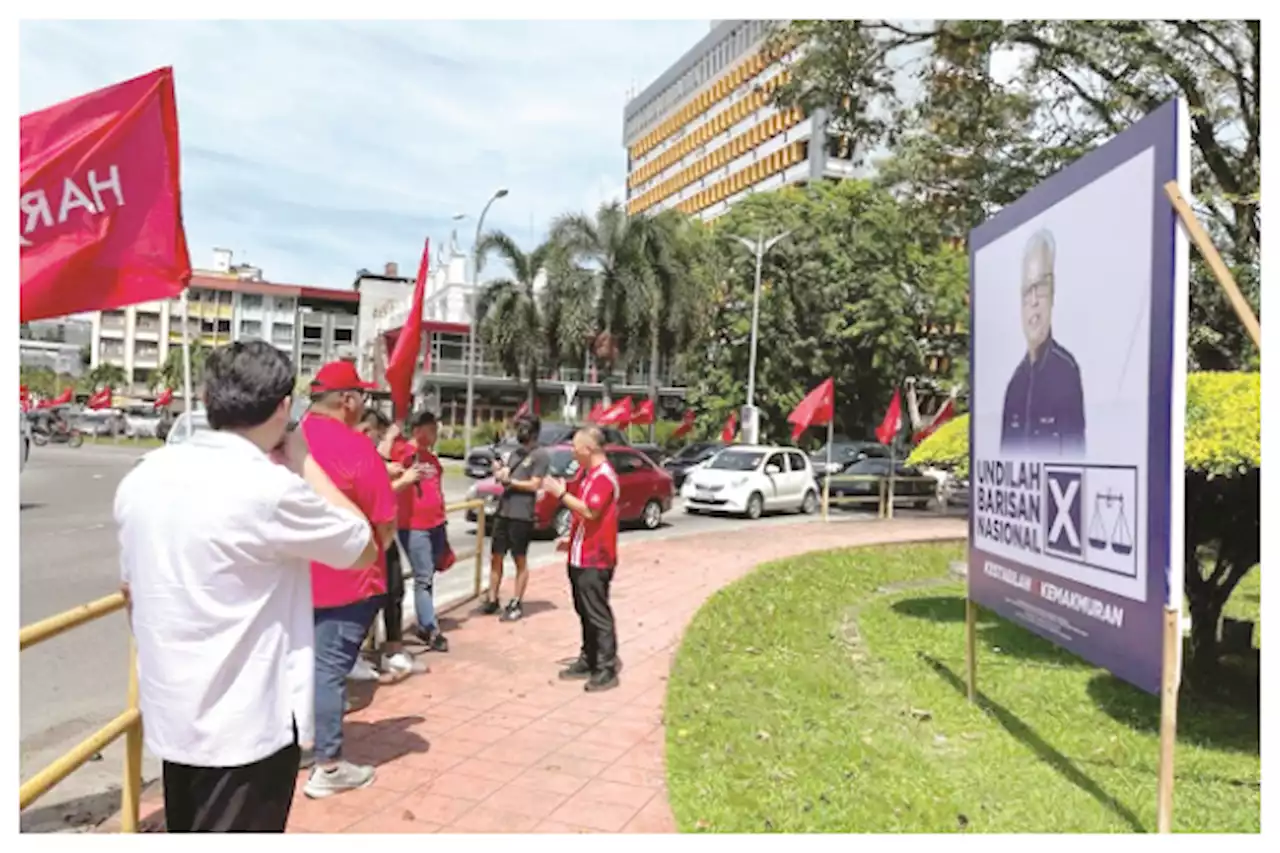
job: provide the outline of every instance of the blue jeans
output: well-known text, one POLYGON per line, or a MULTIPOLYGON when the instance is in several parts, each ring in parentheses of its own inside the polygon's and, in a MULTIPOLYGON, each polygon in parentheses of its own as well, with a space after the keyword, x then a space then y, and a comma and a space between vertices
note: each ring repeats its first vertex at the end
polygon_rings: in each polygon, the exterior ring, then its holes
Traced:
POLYGON ((407 557, 412 567, 415 609, 418 626, 421 631, 433 633, 439 629, 434 604, 434 583, 436 560, 444 551, 445 527, 441 526, 430 530, 399 530, 398 535, 402 551, 407 557))
POLYGON ((342 741, 342 724, 346 701, 346 678, 355 664, 363 641, 382 605, 381 596, 334 608, 314 610, 315 642, 315 755, 317 761, 333 761, 341 757, 342 741))

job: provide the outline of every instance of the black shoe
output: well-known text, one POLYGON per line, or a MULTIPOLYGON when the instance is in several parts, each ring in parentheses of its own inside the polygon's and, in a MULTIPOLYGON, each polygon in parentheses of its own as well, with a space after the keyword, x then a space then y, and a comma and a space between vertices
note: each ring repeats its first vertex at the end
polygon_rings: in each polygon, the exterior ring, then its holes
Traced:
POLYGON ((567 667, 559 672, 559 678, 562 680, 575 680, 586 679, 590 677, 592 673, 592 668, 583 659, 579 658, 567 667))
POLYGON ((603 670, 592 674, 584 688, 586 692, 602 692, 618 687, 620 682, 615 672, 611 670, 603 670))
POLYGON ((480 612, 485 615, 491 615, 496 614, 499 610, 499 603, 495 600, 486 600, 480 609, 480 612))
POLYGON ((416 628, 415 634, 425 647, 427 651, 444 653, 449 651, 448 641, 438 629, 433 631, 425 630, 421 628, 416 628))
POLYGON ((518 621, 523 615, 521 604, 518 600, 512 600, 507 606, 501 616, 501 621, 510 622, 518 621))

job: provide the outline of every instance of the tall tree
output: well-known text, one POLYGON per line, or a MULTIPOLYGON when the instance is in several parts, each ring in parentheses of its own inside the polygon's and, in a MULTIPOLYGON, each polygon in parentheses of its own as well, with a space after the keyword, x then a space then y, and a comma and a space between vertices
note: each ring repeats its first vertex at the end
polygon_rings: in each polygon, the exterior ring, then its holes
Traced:
POLYGON ((593 217, 585 214, 566 214, 554 220, 550 238, 566 252, 571 259, 592 271, 597 283, 594 352, 603 377, 605 402, 612 402, 612 376, 616 365, 630 356, 635 329, 651 317, 650 305, 646 295, 652 287, 651 240, 660 238, 649 217, 628 217, 621 203, 614 201, 602 204, 593 217))
MULTIPOLYGON (((165 361, 159 370, 151 375, 156 388, 161 386, 171 389, 178 395, 183 394, 184 384, 184 375, 181 345, 170 345, 165 361)), ((208 353, 208 347, 196 341, 192 341, 189 345, 190 350, 191 374, 193 394, 198 395, 202 385, 205 361, 208 353)))
POLYGON ((124 369, 120 365, 102 362, 89 371, 88 378, 94 391, 106 388, 116 390, 125 384, 127 378, 124 369))
POLYGON ((484 287, 477 305, 479 332, 487 353, 496 358, 506 372, 527 382, 527 401, 532 409, 538 398, 538 373, 548 359, 546 325, 540 305, 537 287, 539 276, 546 278, 550 259, 560 248, 548 240, 526 254, 505 232, 495 230, 484 234, 476 248, 477 266, 481 270, 491 254, 497 255, 511 272, 509 277, 492 280, 484 287))
MULTIPOLYGON (((1175 96, 1187 99, 1192 121, 1194 203, 1255 311, 1260 307, 1260 24, 1256 21, 944 21, 907 25, 881 20, 858 21, 795 21, 777 36, 807 46, 793 64, 791 81, 776 94, 781 104, 828 109, 832 130, 851 136, 860 152, 889 149, 894 156, 881 175, 906 197, 927 204, 952 231, 964 232, 1053 172, 1175 96), (901 91, 924 92, 918 103, 904 104, 898 98, 901 91), (913 76, 915 86, 898 85, 913 76)), ((1255 365, 1258 357, 1201 259, 1194 256, 1189 357, 1192 368, 1223 369, 1255 365)))
MULTIPOLYGON (((894 390, 907 377, 935 372, 943 385, 964 371, 965 342, 961 325, 966 316, 967 262, 962 252, 932 237, 917 215, 884 190, 862 181, 843 181, 750 196, 737 204, 716 226, 717 234, 755 237, 762 229, 768 234, 791 230, 790 236, 765 255, 761 288, 756 393, 763 433, 782 439, 787 434, 786 415, 812 386, 832 375, 836 390, 836 429, 850 435, 869 436, 894 390)), ((698 351, 702 365, 690 396, 709 422, 720 423, 745 400, 755 259, 721 238, 715 250, 724 269, 704 343, 698 351)))

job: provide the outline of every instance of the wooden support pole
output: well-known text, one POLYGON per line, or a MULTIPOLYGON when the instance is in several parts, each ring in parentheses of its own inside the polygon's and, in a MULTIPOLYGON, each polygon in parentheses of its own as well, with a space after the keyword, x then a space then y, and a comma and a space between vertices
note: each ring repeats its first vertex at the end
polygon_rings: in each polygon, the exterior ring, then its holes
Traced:
POLYGON ((1261 353, 1261 335, 1259 322, 1219 253, 1175 181, 1169 181, 1164 186, 1165 192, 1187 231, 1190 238, 1206 261, 1231 305, 1257 348, 1261 353))
POLYGON ((1178 608, 1166 607, 1164 614, 1159 758, 1158 781, 1158 801, 1157 824, 1159 833, 1168 833, 1172 831, 1174 780, 1174 768, 1177 722, 1177 709, 1180 677, 1179 668, 1181 636, 1178 608))

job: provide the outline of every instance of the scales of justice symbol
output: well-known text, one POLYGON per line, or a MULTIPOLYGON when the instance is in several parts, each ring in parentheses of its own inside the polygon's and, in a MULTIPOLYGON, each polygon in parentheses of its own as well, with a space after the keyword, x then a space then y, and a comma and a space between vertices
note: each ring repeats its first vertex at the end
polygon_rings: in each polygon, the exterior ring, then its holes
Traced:
POLYGON ((1088 541, 1093 548, 1102 549, 1109 547, 1116 553, 1122 556, 1129 556, 1133 550, 1133 537, 1126 518, 1124 496, 1110 490, 1095 494, 1094 510, 1090 524, 1088 541), (1109 532, 1104 519, 1103 505, 1109 510, 1113 504, 1117 506, 1116 519, 1109 532))

